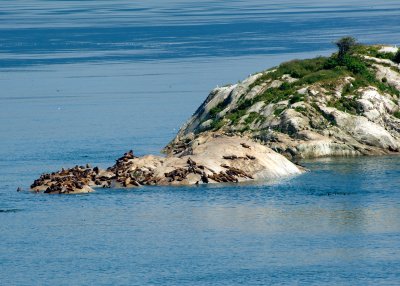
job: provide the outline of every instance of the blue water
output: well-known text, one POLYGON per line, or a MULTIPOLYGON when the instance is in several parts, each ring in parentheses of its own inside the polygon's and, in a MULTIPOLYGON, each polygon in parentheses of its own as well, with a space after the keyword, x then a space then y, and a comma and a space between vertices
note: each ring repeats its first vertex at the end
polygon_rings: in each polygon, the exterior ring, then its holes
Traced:
POLYGON ((329 159, 303 162, 312 172, 279 182, 264 182, 259 184, 169 188, 154 187, 129 190, 100 190, 94 194, 73 196, 46 196, 14 191, 19 185, 26 190, 30 183, 43 172, 85 163, 106 167, 127 150, 134 149, 137 154, 156 153, 173 137, 179 127, 193 112, 213 87, 236 81, 286 60, 330 54, 334 48, 331 42, 344 35, 353 35, 365 43, 400 44, 400 5, 399 1, 317 1, 313 0, 285 1, 155 1, 92 1, 0 0, 0 285, 395 285, 400 283, 400 157, 329 159))

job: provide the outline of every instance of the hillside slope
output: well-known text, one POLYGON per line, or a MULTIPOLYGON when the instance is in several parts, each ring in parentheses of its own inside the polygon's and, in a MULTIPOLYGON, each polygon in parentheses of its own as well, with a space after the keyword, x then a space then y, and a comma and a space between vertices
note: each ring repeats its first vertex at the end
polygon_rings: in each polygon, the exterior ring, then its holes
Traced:
POLYGON ((176 137, 164 150, 168 155, 179 155, 196 137, 205 132, 214 132, 247 136, 256 140, 291 159, 334 156, 377 155, 399 152, 400 146, 400 107, 399 103, 400 89, 400 65, 392 61, 398 48, 381 46, 358 46, 352 53, 339 60, 338 54, 334 54, 330 57, 320 57, 313 59, 291 61, 269 70, 252 75, 240 83, 217 88, 212 91, 205 101, 188 121, 180 130, 176 137))

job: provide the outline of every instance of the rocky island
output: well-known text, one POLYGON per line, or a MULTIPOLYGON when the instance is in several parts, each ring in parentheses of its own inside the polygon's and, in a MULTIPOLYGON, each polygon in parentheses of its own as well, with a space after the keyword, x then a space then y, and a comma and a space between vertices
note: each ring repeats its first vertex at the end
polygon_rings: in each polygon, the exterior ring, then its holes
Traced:
POLYGON ((92 192, 94 187, 109 187, 126 188, 147 185, 189 185, 228 182, 234 183, 255 180, 264 180, 300 174, 306 170, 295 162, 301 159, 334 156, 352 156, 394 154, 400 152, 400 52, 396 47, 359 45, 351 38, 344 38, 337 42, 340 51, 332 56, 286 62, 277 67, 252 75, 238 84, 224 86, 212 90, 206 100, 180 130, 177 135, 164 149, 165 156, 148 156, 136 157, 131 150, 116 161, 114 165, 104 170, 86 165, 42 175, 30 186, 36 192, 64 194, 92 192))

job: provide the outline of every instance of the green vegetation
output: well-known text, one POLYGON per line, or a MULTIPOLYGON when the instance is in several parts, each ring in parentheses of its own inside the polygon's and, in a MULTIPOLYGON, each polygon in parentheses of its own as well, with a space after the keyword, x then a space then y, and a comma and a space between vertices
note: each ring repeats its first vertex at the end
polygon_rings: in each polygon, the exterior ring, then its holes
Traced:
POLYGON ((224 102, 220 102, 219 104, 210 110, 208 116, 206 120, 212 119, 213 120, 209 128, 207 129, 216 130, 217 130, 223 127, 224 126, 224 122, 223 118, 217 118, 217 115, 223 110, 225 106, 224 102))
POLYGON ((338 53, 338 58, 339 60, 343 60, 343 58, 351 53, 358 44, 356 39, 352 37, 345 37, 340 39, 336 42, 335 43, 339 50, 338 53))
POLYGON ((400 49, 399 49, 393 58, 393 61, 400 64, 400 49))
MULTIPOLYGON (((340 67, 334 67, 331 69, 323 69, 309 74, 303 77, 299 83, 302 84, 312 84, 318 82, 322 83, 330 81, 334 81, 338 79, 347 75, 348 75, 345 69, 344 69, 340 67)), ((326 68, 325 65, 324 68, 326 68)))
POLYGON ((318 57, 313 59, 299 60, 294 60, 281 64, 278 68, 273 74, 274 79, 279 78, 286 74, 288 74, 295 78, 302 78, 315 72, 322 70, 324 66, 326 61, 326 57, 318 57))
POLYGON ((296 93, 290 98, 289 103, 292 104, 293 104, 304 100, 304 96, 300 94, 296 93))
POLYGON ((339 99, 335 101, 328 102, 328 106, 333 107, 341 111, 346 112, 352 114, 357 114, 358 110, 358 106, 356 102, 356 96, 352 97, 354 98, 344 97, 342 97, 339 99))
POLYGON ((341 64, 338 60, 335 64, 335 59, 332 57, 328 64, 333 66, 332 67, 336 68, 340 65, 346 69, 349 75, 355 79, 349 86, 345 87, 344 92, 345 95, 354 91, 362 87, 370 86, 374 86, 382 92, 386 92, 400 97, 400 92, 394 87, 388 84, 387 81, 381 81, 376 78, 374 73, 368 62, 364 60, 358 56, 351 56, 347 55, 342 58, 341 64))
POLYGON ((298 60, 294 60, 287 62, 283 63, 275 70, 270 70, 258 79, 250 86, 250 90, 254 87, 270 80, 275 80, 280 78, 284 75, 289 75, 294 78, 301 78, 312 73, 316 72, 320 70, 324 67, 326 61, 326 57, 319 57, 312 59, 298 60))
POLYGON ((394 60, 395 56, 395 54, 393 53, 384 52, 380 52, 381 46, 372 46, 358 45, 354 50, 355 53, 364 55, 377 58, 384 59, 394 60))
POLYGON ((306 113, 307 109, 303 107, 299 106, 297 106, 296 108, 295 106, 295 111, 300 113, 304 113, 302 114, 306 113))
POLYGON ((223 110, 225 105, 224 102, 220 102, 219 104, 210 110, 209 114, 210 118, 215 118, 219 112, 220 113, 223 110))
POLYGON ((399 119, 400 119, 400 111, 397 111, 393 113, 393 117, 394 116, 399 119))
POLYGON ((245 118, 244 122, 247 126, 248 125, 252 123, 257 119, 259 119, 260 115, 256 112, 252 112, 245 118))
POLYGON ((280 101, 288 99, 288 98, 291 94, 295 92, 293 88, 283 90, 279 88, 270 88, 262 94, 256 97, 252 100, 254 102, 263 101, 268 104, 269 103, 276 103, 280 101))
MULTIPOLYGON (((356 100, 358 95, 357 90, 363 87, 373 86, 384 92, 400 97, 400 92, 388 83, 387 79, 378 80, 375 75, 372 64, 361 56, 365 55, 382 58, 386 58, 400 62, 400 50, 396 55, 388 53, 380 53, 380 46, 367 46, 359 45, 354 38, 347 37, 339 40, 335 43, 338 47, 338 52, 329 57, 318 57, 313 59, 299 60, 294 60, 283 63, 279 66, 266 72, 249 87, 249 90, 264 83, 270 83, 277 80, 274 86, 268 89, 251 99, 247 99, 244 95, 239 100, 236 109, 227 113, 224 119, 217 119, 217 115, 225 108, 225 103, 220 103, 210 111, 210 116, 206 119, 213 119, 212 129, 216 130, 221 128, 225 125, 235 125, 239 123, 240 119, 248 113, 248 109, 257 102, 263 102, 266 104, 275 103, 286 100, 291 104, 309 100, 307 95, 302 95, 297 92, 301 87, 317 84, 327 90, 327 94, 333 94, 338 85, 339 81, 346 77, 353 78, 352 82, 344 86, 341 98, 330 101, 328 105, 342 111, 354 114, 358 112, 356 100), (289 75, 295 80, 286 81, 281 77, 289 75)), ((245 130, 249 130, 251 124, 265 119, 264 117, 255 112, 251 112, 243 121, 245 130)), ((276 108, 274 112, 275 117, 280 115, 286 107, 276 108)), ((296 107, 295 110, 304 114, 307 110, 303 107, 296 107)), ((315 103, 310 103, 320 114, 321 112, 315 103)), ((393 115, 400 118, 400 113, 393 115)))
POLYGON ((232 113, 228 114, 227 118, 230 120, 231 124, 235 125, 236 124, 239 122, 240 118, 246 114, 246 110, 238 110, 232 113))
POLYGON ((282 113, 286 108, 284 107, 280 107, 282 108, 276 108, 274 111, 274 115, 276 116, 280 116, 282 113))
POLYGON ((218 130, 224 126, 225 124, 223 119, 214 119, 212 123, 211 124, 209 129, 214 130, 218 130))

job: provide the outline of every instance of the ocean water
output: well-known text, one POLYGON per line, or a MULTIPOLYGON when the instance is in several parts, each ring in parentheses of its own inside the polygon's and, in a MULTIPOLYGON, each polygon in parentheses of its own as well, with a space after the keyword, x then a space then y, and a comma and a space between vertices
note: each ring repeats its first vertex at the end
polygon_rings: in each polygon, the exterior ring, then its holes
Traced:
POLYGON ((400 283, 400 157, 324 159, 302 162, 312 171, 304 175, 279 181, 253 184, 170 188, 166 187, 147 187, 130 190, 101 190, 89 195, 53 196, 31 194, 27 190, 31 182, 43 172, 88 163, 105 167, 130 148, 138 154, 158 153, 215 86, 232 83, 289 59, 326 55, 334 51, 333 40, 351 34, 364 43, 400 44, 400 1, 347 0, 329 1, 302 0, 242 1, 140 1, 117 0, 113 1, 1 0, 0 5, 0 285, 396 285, 400 283), (26 191, 17 194, 16 187, 22 187, 26 191))

